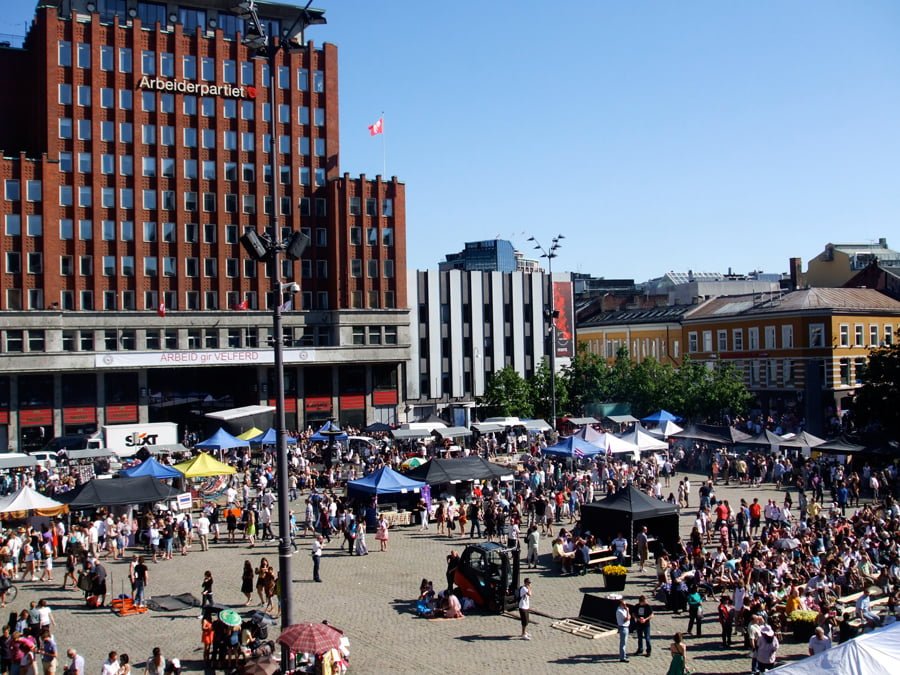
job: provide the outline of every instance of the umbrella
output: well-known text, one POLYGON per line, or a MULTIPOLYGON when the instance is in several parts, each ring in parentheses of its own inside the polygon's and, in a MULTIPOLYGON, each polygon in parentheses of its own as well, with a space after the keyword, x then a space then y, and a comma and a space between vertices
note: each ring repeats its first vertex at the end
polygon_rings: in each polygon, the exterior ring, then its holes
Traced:
POLYGON ((288 648, 292 653, 302 653, 321 654, 330 649, 339 648, 342 633, 329 625, 321 623, 300 623, 288 627, 282 632, 277 641, 288 648))
POLYGON ((242 625, 242 619, 239 613, 231 609, 227 609, 219 612, 219 618, 226 626, 237 627, 242 625))
POLYGON ((405 469, 417 467, 421 465, 426 461, 419 457, 410 457, 401 464, 401 467, 405 469))
POLYGON ((776 541, 774 545, 776 549, 783 550, 794 550, 800 546, 800 541, 795 538, 783 538, 776 541))

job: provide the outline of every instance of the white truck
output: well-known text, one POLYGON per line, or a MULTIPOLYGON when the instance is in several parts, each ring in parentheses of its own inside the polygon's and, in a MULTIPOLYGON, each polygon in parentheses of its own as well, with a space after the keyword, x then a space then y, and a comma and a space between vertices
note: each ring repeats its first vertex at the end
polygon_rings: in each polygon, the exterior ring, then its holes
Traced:
POLYGON ((120 455, 127 456, 132 454, 144 447, 149 447, 165 445, 173 445, 179 442, 177 424, 168 422, 158 423, 103 425, 102 431, 87 440, 87 449, 108 448, 120 455))

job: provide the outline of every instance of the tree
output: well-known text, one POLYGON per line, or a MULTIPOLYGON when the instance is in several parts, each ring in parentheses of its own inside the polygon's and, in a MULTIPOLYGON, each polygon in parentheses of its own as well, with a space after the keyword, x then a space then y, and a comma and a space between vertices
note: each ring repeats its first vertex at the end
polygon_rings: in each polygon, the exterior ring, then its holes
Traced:
MULTIPOLYGON (((550 421, 552 416, 551 373, 548 362, 545 358, 527 384, 529 385, 532 411, 535 416, 550 421)), ((558 373, 555 382, 556 405, 557 416, 562 416, 569 406, 568 383, 564 373, 558 373)))
POLYGON ((869 355, 869 360, 863 375, 865 384, 857 392, 853 409, 857 425, 861 427, 881 428, 888 438, 897 438, 900 434, 900 343, 872 350, 869 355))
POLYGON ((512 366, 508 366, 492 374, 487 383, 484 395, 478 405, 489 408, 494 415, 499 416, 523 417, 527 418, 532 417, 533 410, 531 392, 529 385, 512 366))
POLYGON ((567 409, 574 414, 583 414, 588 403, 607 400, 610 379, 609 374, 609 369, 605 361, 600 355, 590 352, 584 344, 580 344, 576 355, 556 380, 563 381, 567 394, 568 402, 567 409))

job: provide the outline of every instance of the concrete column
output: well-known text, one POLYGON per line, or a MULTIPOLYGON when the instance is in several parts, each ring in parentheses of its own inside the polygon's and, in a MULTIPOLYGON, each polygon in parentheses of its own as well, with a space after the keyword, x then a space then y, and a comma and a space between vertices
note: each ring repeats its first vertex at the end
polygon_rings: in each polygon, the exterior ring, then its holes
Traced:
POLYGON ((339 404, 340 404, 339 395, 340 389, 339 366, 335 365, 331 365, 332 387, 332 413, 339 422, 340 411, 339 404))
POLYGON ((52 374, 53 390, 53 423, 52 421, 53 432, 51 437, 55 437, 64 435, 63 417, 63 413, 62 409, 63 405, 62 386, 62 374, 57 372, 52 374))
POLYGON ((18 451, 19 447, 19 417, 18 413, 19 407, 19 394, 18 389, 19 375, 10 375, 10 406, 7 444, 10 451, 18 451))
POLYGON ((374 417, 373 400, 374 380, 371 363, 366 365, 365 400, 365 424, 364 426, 369 424, 373 421, 374 417))
POLYGON ((149 400, 148 377, 148 372, 146 369, 138 370, 139 408, 139 422, 144 424, 149 422, 149 400), (141 396, 142 391, 146 392, 146 395, 141 396))
POLYGON ((97 410, 97 418, 98 430, 104 425, 106 424, 105 415, 106 400, 105 383, 105 379, 103 371, 98 371, 96 374, 97 410))

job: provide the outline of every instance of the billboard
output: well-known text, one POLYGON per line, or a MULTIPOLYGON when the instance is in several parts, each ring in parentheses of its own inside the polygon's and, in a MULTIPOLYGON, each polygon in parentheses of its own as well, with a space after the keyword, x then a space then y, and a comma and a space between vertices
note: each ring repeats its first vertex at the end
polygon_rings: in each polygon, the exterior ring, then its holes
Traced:
POLYGON ((555 321, 555 357, 563 357, 574 358, 575 352, 574 307, 573 288, 571 281, 557 282, 552 282, 554 308, 558 315, 555 321))

